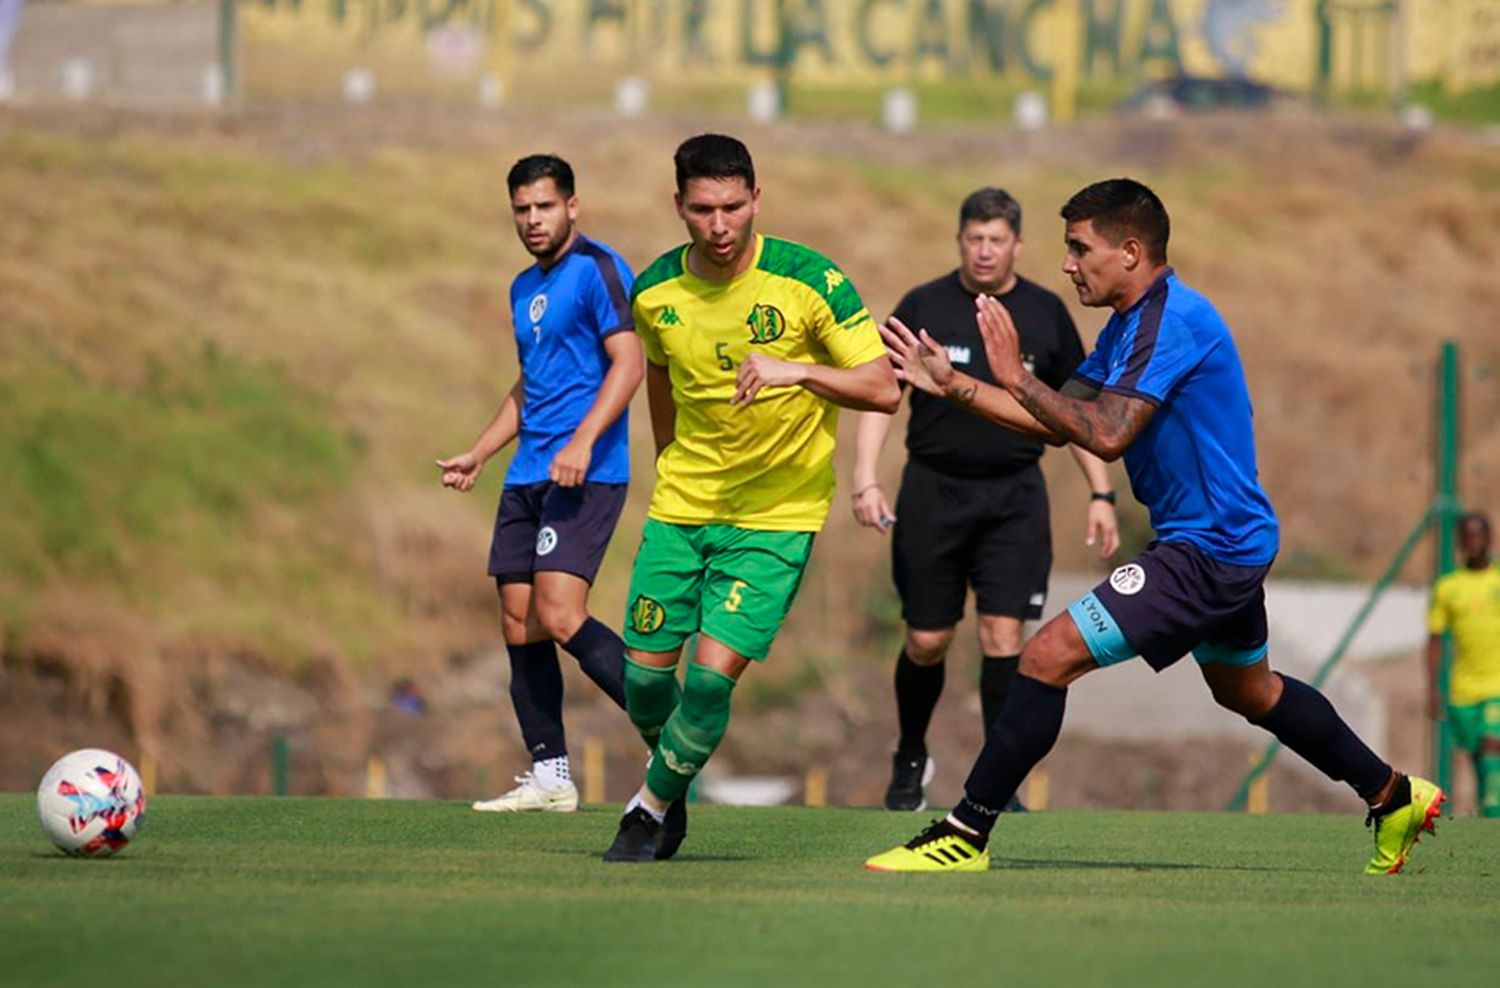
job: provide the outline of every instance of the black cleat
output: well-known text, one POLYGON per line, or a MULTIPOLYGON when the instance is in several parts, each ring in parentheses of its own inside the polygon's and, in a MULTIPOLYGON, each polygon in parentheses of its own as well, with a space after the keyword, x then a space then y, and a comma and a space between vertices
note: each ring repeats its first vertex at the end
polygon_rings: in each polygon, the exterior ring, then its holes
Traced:
POLYGON ((613 842, 603 855, 603 860, 607 862, 648 862, 656 860, 660 842, 661 826, 644 808, 636 807, 621 818, 618 831, 613 842))
POLYGON ((924 788, 932 780, 936 764, 925 754, 913 754, 896 751, 893 756, 892 777, 885 796, 884 804, 887 810, 920 812, 927 807, 924 788))
POLYGON ((661 826, 660 842, 655 854, 656 860, 668 860, 677 853, 687 834, 687 820, 686 795, 669 804, 665 816, 664 822, 661 826))
POLYGON ((1002 809, 1002 812, 1009 813, 1025 813, 1029 812, 1028 808, 1024 804, 1014 793, 1002 809))

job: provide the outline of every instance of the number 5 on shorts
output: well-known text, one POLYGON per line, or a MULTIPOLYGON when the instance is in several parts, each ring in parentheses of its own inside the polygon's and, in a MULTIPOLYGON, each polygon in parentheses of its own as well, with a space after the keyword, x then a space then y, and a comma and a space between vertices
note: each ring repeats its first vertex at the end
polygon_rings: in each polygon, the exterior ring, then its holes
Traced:
POLYGON ((743 580, 735 580, 725 600, 724 605, 725 609, 731 612, 738 612, 742 604, 742 590, 749 586, 748 582, 743 580))

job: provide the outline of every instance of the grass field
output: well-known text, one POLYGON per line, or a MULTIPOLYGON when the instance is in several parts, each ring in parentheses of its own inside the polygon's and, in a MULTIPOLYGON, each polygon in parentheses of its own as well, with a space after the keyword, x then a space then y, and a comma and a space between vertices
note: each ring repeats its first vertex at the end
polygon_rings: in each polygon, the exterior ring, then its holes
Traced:
POLYGON ((1500 961, 1499 828, 1478 820, 1445 821, 1401 877, 1371 880, 1359 874, 1368 839, 1356 816, 1267 816, 1124 813, 1040 813, 1002 820, 996 865, 987 875, 891 876, 861 871, 862 857, 908 836, 922 819, 855 810, 699 808, 680 859, 660 866, 604 866, 597 858, 613 831, 615 809, 597 807, 572 816, 485 817, 452 803, 165 797, 154 799, 144 836, 116 860, 91 861, 62 858, 39 835, 30 795, 0 795, 0 984, 76 985, 82 972, 108 968, 110 984, 533 984, 929 984, 942 977, 978 984, 1208 983, 1219 985, 1492 984, 1500 961))

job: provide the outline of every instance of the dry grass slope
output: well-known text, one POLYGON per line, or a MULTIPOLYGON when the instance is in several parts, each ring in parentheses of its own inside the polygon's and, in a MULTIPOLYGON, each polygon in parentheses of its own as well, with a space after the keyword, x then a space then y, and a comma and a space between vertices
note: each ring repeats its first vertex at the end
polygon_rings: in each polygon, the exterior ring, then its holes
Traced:
MULTIPOLYGON (((0 648, 11 662, 73 661, 106 678, 166 682, 180 665, 230 653, 291 670, 421 669, 495 639, 492 594, 481 569, 500 468, 468 499, 437 489, 430 460, 468 444, 515 371, 503 293, 524 258, 509 229, 502 173, 515 156, 545 147, 566 154, 579 170, 585 229, 617 246, 638 268, 683 236, 670 204, 670 148, 703 123, 472 116, 444 111, 339 112, 302 106, 224 119, 158 121, 98 115, 0 118, 0 416, 0 648)), ((1286 569, 1367 577, 1378 570, 1428 498, 1431 364, 1439 339, 1457 337, 1467 347, 1467 492, 1476 503, 1500 502, 1499 362, 1500 162, 1457 136, 1418 143, 1362 125, 1293 121, 1204 121, 1194 130, 1101 122, 1062 136, 945 129, 900 142, 857 127, 753 131, 765 196, 760 228, 813 244, 841 262, 876 313, 886 313, 905 289, 951 265, 954 204, 977 184, 1003 183, 1028 207, 1023 273, 1060 292, 1057 205, 1084 182, 1126 172, 1153 183, 1174 214, 1173 260, 1184 278, 1214 298, 1237 332, 1257 402, 1263 476, 1284 518, 1286 569)), ((777 657, 746 698, 771 703, 814 682, 827 687, 836 716, 858 723, 884 704, 865 687, 872 662, 883 670, 895 618, 882 539, 854 528, 839 500, 777 657)), ((643 406, 636 409, 637 487, 595 595, 601 617, 617 625, 650 477, 643 406)), ((1091 566, 1078 533, 1084 499, 1065 457, 1051 456, 1059 566, 1091 566)), ((123 704, 136 735, 160 729, 161 707, 136 699, 123 704)), ((1099 312, 1076 311, 1087 339, 1104 323, 1099 312)), ((901 450, 892 442, 885 468, 893 481, 901 450)))

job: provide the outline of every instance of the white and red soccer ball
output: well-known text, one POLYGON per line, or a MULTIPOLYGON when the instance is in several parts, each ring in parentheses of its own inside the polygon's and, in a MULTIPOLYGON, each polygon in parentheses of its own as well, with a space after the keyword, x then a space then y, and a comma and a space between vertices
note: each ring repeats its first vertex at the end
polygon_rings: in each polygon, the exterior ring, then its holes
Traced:
POLYGON ((48 838, 63 852, 76 856, 104 857, 121 850, 132 840, 143 823, 146 801, 143 785, 135 769, 119 755, 100 749, 82 749, 63 756, 54 763, 42 779, 37 795, 39 821, 48 838))

